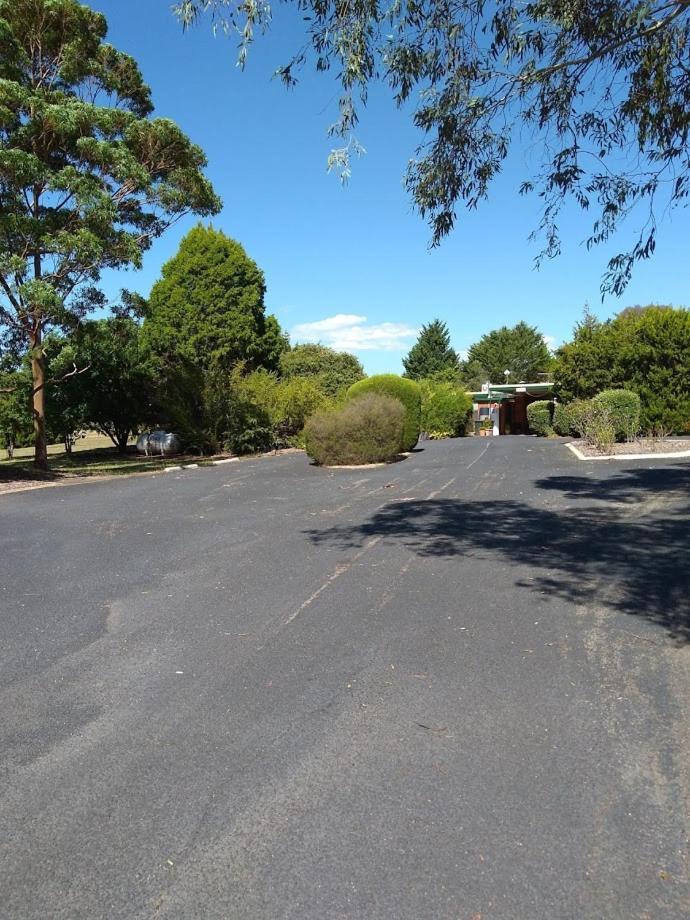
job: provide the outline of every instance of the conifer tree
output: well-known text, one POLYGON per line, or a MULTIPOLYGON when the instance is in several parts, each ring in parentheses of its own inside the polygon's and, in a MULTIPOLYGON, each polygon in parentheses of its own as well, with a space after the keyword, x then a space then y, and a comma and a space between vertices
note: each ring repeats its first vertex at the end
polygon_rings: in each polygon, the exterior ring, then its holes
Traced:
POLYGON ((185 236, 176 255, 164 265, 161 278, 153 287, 147 308, 144 326, 145 341, 154 354, 173 363, 185 364, 205 374, 212 369, 229 371, 240 361, 248 370, 261 366, 274 370, 287 343, 274 316, 265 314, 264 298, 266 287, 263 273, 239 243, 214 228, 198 225, 185 236))
POLYGON ((452 374, 458 371, 458 356, 451 346, 449 332, 445 323, 436 319, 422 328, 417 341, 403 360, 406 376, 413 379, 421 379, 446 374, 452 374))

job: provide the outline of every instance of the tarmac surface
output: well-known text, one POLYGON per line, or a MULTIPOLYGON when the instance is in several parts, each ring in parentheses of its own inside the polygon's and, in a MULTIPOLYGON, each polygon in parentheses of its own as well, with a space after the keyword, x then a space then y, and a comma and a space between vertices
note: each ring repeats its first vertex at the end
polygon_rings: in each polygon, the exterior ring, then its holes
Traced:
POLYGON ((684 461, 579 462, 559 441, 507 437, 425 443, 403 463, 369 469, 322 470, 298 453, 208 468, 5 495, 0 498, 0 917, 78 920, 165 918, 270 918, 386 920, 675 920, 690 915, 688 824, 690 797, 690 463, 684 461))

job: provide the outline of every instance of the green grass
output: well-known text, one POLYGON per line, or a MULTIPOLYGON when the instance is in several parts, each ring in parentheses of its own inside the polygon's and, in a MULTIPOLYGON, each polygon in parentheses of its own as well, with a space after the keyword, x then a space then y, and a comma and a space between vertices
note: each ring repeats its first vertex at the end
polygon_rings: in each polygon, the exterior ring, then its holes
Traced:
MULTIPOLYGON (((107 437, 101 434, 94 432, 90 432, 84 437, 79 439, 75 444, 73 450, 75 452, 91 451, 98 448, 114 448, 111 440, 107 437)), ((15 460, 29 460, 33 458, 34 450, 33 446, 15 449, 14 456, 15 460)), ((54 456, 65 455, 64 445, 60 443, 48 445, 48 451, 49 457, 54 456)), ((4 449, 0 451, 0 460, 7 460, 7 453, 4 449)))
POLYGON ((170 465, 176 465, 181 462, 205 462, 196 456, 158 457, 146 457, 138 454, 131 445, 124 456, 105 438, 97 436, 81 439, 75 446, 71 457, 67 455, 62 445, 51 445, 49 449, 49 472, 36 469, 32 463, 33 450, 28 448, 15 451, 14 460, 0 460, 0 481, 16 481, 20 480, 41 481, 75 477, 87 477, 103 475, 122 475, 159 470, 170 465))

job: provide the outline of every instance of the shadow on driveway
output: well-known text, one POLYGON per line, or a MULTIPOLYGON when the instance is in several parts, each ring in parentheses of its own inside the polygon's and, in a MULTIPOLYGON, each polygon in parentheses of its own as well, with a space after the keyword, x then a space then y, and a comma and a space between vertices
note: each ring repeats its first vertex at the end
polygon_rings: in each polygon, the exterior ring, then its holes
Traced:
POLYGON ((679 644, 690 642, 690 470, 678 468, 655 470, 634 470, 594 482, 588 477, 548 477, 535 483, 540 490, 555 490, 576 503, 563 510, 540 507, 519 500, 463 501, 455 498, 390 503, 362 524, 307 531, 314 544, 332 544, 342 548, 356 547, 375 536, 401 543, 422 557, 470 557, 494 560, 500 565, 530 567, 530 578, 517 581, 515 585, 576 603, 590 605, 643 618, 664 628, 679 644), (606 504, 591 504, 601 498, 606 504))
POLYGON ((629 469, 601 479, 585 476, 551 476, 536 481, 535 486, 540 489, 562 492, 567 499, 599 499, 609 501, 636 503, 644 502, 650 498, 650 493, 656 493, 665 499, 685 499, 687 505, 690 500, 690 466, 675 466, 652 469, 629 469))

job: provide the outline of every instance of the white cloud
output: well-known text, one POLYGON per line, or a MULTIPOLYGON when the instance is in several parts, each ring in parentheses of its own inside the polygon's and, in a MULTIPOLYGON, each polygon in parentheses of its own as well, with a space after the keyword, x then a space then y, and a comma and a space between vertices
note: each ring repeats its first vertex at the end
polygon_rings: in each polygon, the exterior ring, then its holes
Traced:
POLYGON ((547 346, 550 351, 554 351, 560 346, 560 341, 555 336, 549 335, 543 335, 543 338, 547 346))
POLYGON ((371 351, 407 351, 418 333, 418 329, 403 323, 369 323, 366 316, 355 314, 337 314, 318 321, 298 324, 291 331, 290 335, 293 342, 320 342, 337 350, 350 352, 371 351))

